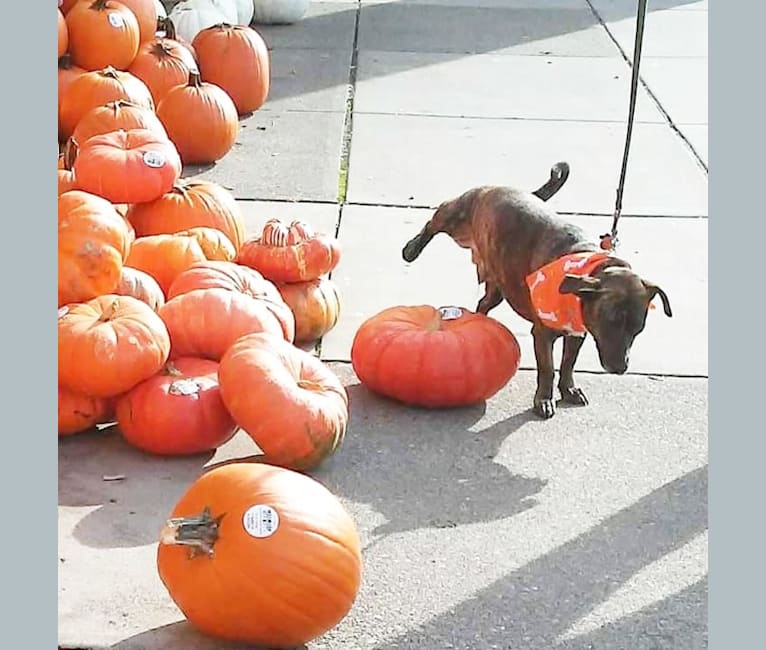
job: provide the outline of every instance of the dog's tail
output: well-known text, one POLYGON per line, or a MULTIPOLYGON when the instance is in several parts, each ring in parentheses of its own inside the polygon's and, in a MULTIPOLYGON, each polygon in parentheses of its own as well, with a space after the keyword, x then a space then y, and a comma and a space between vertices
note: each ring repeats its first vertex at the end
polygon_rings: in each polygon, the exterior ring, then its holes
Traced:
POLYGON ((556 194, 564 184, 569 176, 570 168, 567 162, 558 162, 551 167, 550 175, 550 179, 542 186, 532 193, 542 200, 546 201, 556 194))

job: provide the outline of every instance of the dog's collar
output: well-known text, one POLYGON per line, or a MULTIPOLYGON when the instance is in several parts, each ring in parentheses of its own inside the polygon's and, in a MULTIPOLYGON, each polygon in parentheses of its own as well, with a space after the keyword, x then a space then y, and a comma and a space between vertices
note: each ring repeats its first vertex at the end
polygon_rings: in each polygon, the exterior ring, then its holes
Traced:
POLYGON ((563 331, 571 335, 583 336, 586 332, 580 300, 575 294, 560 294, 559 288, 566 275, 586 276, 611 256, 602 252, 590 251, 565 255, 554 260, 527 275, 526 280, 533 308, 540 321, 551 329, 563 331))

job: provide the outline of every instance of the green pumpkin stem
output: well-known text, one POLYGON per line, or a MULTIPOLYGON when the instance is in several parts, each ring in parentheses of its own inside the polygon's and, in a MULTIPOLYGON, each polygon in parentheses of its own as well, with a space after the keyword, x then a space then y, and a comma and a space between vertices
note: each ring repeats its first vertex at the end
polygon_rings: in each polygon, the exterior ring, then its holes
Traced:
POLYGON ((214 556, 214 546, 219 537, 219 525, 226 513, 214 518, 211 513, 209 507, 205 507, 202 514, 168 519, 161 532, 160 543, 164 545, 182 545, 190 547, 190 559, 203 553, 209 557, 214 556))

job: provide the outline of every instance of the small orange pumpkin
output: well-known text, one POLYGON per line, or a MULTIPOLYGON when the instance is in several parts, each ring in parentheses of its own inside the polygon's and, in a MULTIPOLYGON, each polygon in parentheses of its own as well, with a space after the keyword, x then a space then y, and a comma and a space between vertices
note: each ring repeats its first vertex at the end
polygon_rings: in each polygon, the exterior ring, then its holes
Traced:
POLYGON ((205 254, 197 239, 191 235, 156 235, 144 237, 138 237, 132 244, 130 252, 126 260, 127 265, 145 272, 152 276, 158 283, 166 296, 170 286, 177 275, 197 262, 206 260, 205 254))
POLYGON ((146 83, 157 106, 169 90, 178 85, 184 85, 188 83, 190 71, 197 69, 197 64, 189 50, 179 43, 169 38, 158 37, 142 45, 128 71, 146 83))
POLYGON ((337 287, 331 280, 322 278, 299 283, 284 283, 277 285, 279 292, 295 316, 296 326, 295 342, 300 343, 316 341, 332 329, 337 323, 340 313, 340 299, 337 287))
POLYGON ((154 112, 145 106, 139 105, 123 99, 119 99, 94 108, 84 115, 79 121, 71 137, 78 143, 83 143, 93 136, 107 134, 117 130, 146 129, 154 132, 159 137, 167 139, 167 135, 164 128, 154 112))
POLYGON ((165 297, 159 285, 153 277, 142 271, 127 266, 123 266, 119 283, 114 291, 115 294, 131 296, 140 300, 150 306, 154 311, 158 311, 161 306, 165 303, 165 297))
POLYGON ((135 58, 139 45, 139 25, 135 15, 123 4, 114 0, 84 0, 74 5, 66 15, 66 22, 69 34, 69 49, 74 63, 87 70, 99 70, 109 65, 119 69, 126 69, 135 58))

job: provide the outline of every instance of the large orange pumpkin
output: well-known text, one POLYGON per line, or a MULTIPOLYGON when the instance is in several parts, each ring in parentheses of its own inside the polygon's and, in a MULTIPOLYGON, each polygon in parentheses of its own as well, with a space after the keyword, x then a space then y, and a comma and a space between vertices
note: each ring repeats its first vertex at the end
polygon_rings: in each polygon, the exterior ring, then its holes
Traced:
POLYGON ((168 292, 168 299, 196 289, 220 288, 239 292, 257 298, 262 298, 274 302, 282 301, 281 295, 275 286, 256 271, 247 267, 232 262, 220 261, 207 261, 194 264, 175 278, 168 292))
POLYGON ((69 83, 61 99, 59 115, 60 121, 60 136, 65 140, 72 134, 79 121, 90 111, 109 102, 122 99, 155 110, 151 94, 144 83, 129 73, 108 67, 98 71, 82 73, 69 83))
POLYGON ((128 216, 140 237, 150 235, 171 234, 197 227, 205 227, 216 228, 225 234, 238 251, 245 239, 245 230, 241 211, 232 193, 216 183, 199 180, 180 179, 169 192, 154 201, 132 206, 128 216))
POLYGON ((353 368, 359 379, 368 389, 408 404, 426 407, 453 407, 479 403, 493 396, 512 378, 518 369, 520 360, 520 347, 514 335, 499 322, 485 315, 454 307, 435 308, 431 306, 399 306, 384 310, 363 323, 358 330, 352 344, 351 357, 353 368))
POLYGON ((113 205, 104 199, 78 190, 72 190, 58 196, 58 306, 73 302, 81 302, 114 290, 120 280, 121 270, 129 251, 130 243, 130 232, 126 221, 115 209, 113 205))
POLYGON ((197 262, 205 260, 205 254, 197 239, 190 235, 153 235, 155 236, 139 237, 133 242, 126 264, 149 274, 156 280, 166 295, 170 286, 177 275, 197 262))
POLYGON ((91 109, 81 118, 73 132, 72 137, 77 143, 83 143, 93 136, 107 134, 117 130, 147 129, 153 132, 159 137, 167 139, 167 135, 164 128, 154 112, 149 108, 121 99, 91 109))
POLYGON ((239 292, 220 288, 192 290, 169 299, 159 312, 170 333, 172 345, 171 357, 192 356, 219 360, 234 342, 246 334, 264 332, 280 339, 294 340, 294 317, 283 301, 275 302, 263 299, 257 299, 239 292))
POLYGON ((178 85, 184 85, 188 83, 190 71, 197 69, 197 64, 189 50, 179 43, 169 38, 158 37, 143 44, 128 71, 146 83, 157 106, 169 90, 178 85))
POLYGON ((134 13, 118 0, 84 0, 74 5, 66 15, 66 20, 69 36, 69 49, 73 63, 87 70, 98 70, 110 65, 120 70, 127 68, 136 56, 139 45, 139 25, 134 13))
POLYGON ((59 8, 58 13, 58 58, 62 57, 66 52, 68 47, 68 34, 67 25, 64 16, 59 8))
POLYGON ((232 99, 240 115, 253 112, 260 108, 268 97, 270 78, 269 53, 265 42, 255 30, 247 26, 237 25, 219 24, 200 31, 194 38, 193 45, 198 57, 200 71, 204 81, 212 83, 223 89, 232 99))
POLYGON ((219 382, 224 403, 239 426, 249 434, 263 452, 267 462, 294 469, 305 470, 315 467, 341 444, 345 434, 348 420, 348 401, 345 389, 338 378, 321 360, 281 339, 265 334, 254 334, 241 338, 231 346, 221 360, 219 370, 219 382))
POLYGON ((124 295, 131 296, 140 300, 150 306, 154 311, 158 311, 161 306, 165 303, 165 297, 157 281, 150 275, 142 271, 123 265, 120 280, 113 293, 120 295, 124 295))
POLYGON ((191 70, 188 85, 177 86, 168 91, 157 107, 157 113, 170 137, 176 145, 185 164, 205 164, 217 161, 227 154, 235 144, 239 126, 237 110, 231 98, 220 87, 202 81, 198 72, 191 70))
POLYGON ((111 401, 103 398, 93 397, 69 390, 60 386, 58 390, 58 436, 66 436, 88 430, 107 421, 111 415, 112 407, 111 401))
POLYGON ((316 234, 305 222, 293 221, 289 226, 277 219, 269 219, 264 226, 261 236, 246 241, 238 252, 236 261, 259 271, 270 281, 291 283, 314 280, 334 269, 338 264, 340 257, 340 247, 337 239, 321 234, 316 234))
POLYGON ((169 191, 180 176, 182 169, 181 160, 173 143, 164 136, 148 129, 120 130, 94 136, 79 145, 79 151, 73 167, 76 181, 79 188, 104 197, 115 203, 136 203, 154 200, 169 191))
POLYGON ((321 278, 316 280, 298 283, 282 283, 277 286, 281 295, 294 314, 296 323, 296 330, 295 339, 296 343, 316 341, 332 329, 337 323, 340 312, 340 299, 337 287, 331 280, 321 278))
POLYGON ((321 484, 307 476, 281 468, 257 463, 233 463, 210 470, 198 479, 178 501, 160 535, 157 559, 158 574, 175 603, 194 627, 211 637, 266 648, 295 648, 313 640, 338 624, 350 611, 360 587, 362 567, 360 543, 355 524, 338 499, 321 484))
POLYGON ((160 455, 178 455, 195 454, 214 449, 223 444, 233 436, 238 428, 222 403, 217 378, 218 363, 210 360, 187 357, 168 362, 160 373, 140 383, 116 400, 116 415, 118 424, 123 435, 130 444, 144 451, 160 455))
POLYGON ((74 391, 98 397, 113 397, 130 390, 133 386, 157 373, 167 361, 170 349, 170 340, 166 327, 158 315, 145 303, 133 297, 105 294, 87 302, 69 304, 59 309, 58 326, 58 375, 59 385, 74 391))

